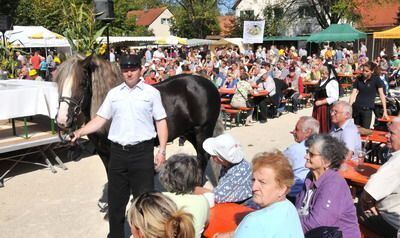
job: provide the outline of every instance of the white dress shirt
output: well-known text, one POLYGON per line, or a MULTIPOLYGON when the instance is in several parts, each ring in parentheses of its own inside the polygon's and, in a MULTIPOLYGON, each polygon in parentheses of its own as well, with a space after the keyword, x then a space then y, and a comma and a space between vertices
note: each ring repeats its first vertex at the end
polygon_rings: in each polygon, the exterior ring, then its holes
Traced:
POLYGON ((166 113, 161 100, 160 92, 152 86, 145 84, 142 79, 135 87, 130 88, 124 83, 123 83, 109 91, 103 103, 97 113, 97 115, 108 120, 112 119, 111 125, 108 137, 113 142, 123 145, 133 145, 156 137, 156 132, 153 120, 160 120, 166 118, 166 113))

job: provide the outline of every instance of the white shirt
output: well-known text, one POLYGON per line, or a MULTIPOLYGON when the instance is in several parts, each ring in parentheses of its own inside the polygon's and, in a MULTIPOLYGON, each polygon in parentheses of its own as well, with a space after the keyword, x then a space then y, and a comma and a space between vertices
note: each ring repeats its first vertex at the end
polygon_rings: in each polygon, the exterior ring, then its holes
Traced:
POLYGON ((145 84, 142 79, 135 87, 130 88, 124 83, 123 83, 109 91, 103 103, 97 113, 97 115, 108 120, 112 119, 111 125, 108 137, 113 142, 123 145, 133 145, 156 137, 156 131, 154 125, 153 120, 160 120, 166 118, 166 113, 161 100, 160 92, 152 86, 145 84))
POLYGON ((163 52, 158 50, 156 50, 153 54, 153 58, 159 58, 162 59, 160 58, 165 58, 165 56, 163 52))
POLYGON ((399 174, 400 168, 400 151, 396 151, 386 163, 382 165, 376 173, 372 175, 367 183, 364 188, 376 201, 378 201, 377 205, 380 215, 382 215, 383 219, 393 226, 396 230, 400 228, 400 178, 399 174))
POLYGON ((115 62, 115 54, 112 52, 110 52, 109 56, 110 62, 115 62))
MULTIPOLYGON (((327 96, 326 100, 329 105, 330 105, 335 102, 339 99, 339 85, 337 81, 335 80, 331 80, 325 87, 328 98, 327 96)), ((322 81, 320 85, 324 85, 326 83, 327 79, 323 81, 322 81)))
POLYGON ((276 86, 274 81, 272 77, 270 76, 268 76, 265 82, 263 82, 259 83, 258 88, 258 90, 267 90, 269 96, 274 96, 276 93, 276 86))

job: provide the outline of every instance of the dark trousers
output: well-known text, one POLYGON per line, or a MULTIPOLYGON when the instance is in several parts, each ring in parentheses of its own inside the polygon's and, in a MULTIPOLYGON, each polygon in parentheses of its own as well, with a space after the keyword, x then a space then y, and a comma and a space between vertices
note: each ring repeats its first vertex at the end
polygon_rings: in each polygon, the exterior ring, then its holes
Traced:
POLYGON ((108 236, 110 238, 124 238, 124 229, 125 213, 131 192, 134 198, 145 192, 152 191, 154 186, 154 159, 153 150, 154 145, 153 140, 149 140, 127 148, 122 148, 119 144, 112 143, 111 148, 111 156, 108 168, 108 186, 109 216, 109 224, 110 232, 108 236))
POLYGON ((360 107, 356 105, 353 104, 353 114, 354 122, 355 124, 365 128, 370 129, 371 122, 372 118, 372 109, 364 107, 360 107))
POLYGON ((359 223, 368 229, 381 236, 387 238, 396 238, 397 236, 397 230, 387 222, 383 219, 381 215, 376 216, 374 215, 367 216, 363 213, 360 205, 359 204, 355 207, 357 208, 357 213, 359 221, 359 223))
POLYGON ((264 98, 261 98, 261 99, 258 103, 260 110, 259 120, 261 121, 265 121, 267 120, 268 112, 268 106, 271 105, 271 109, 272 113, 270 114, 275 115, 276 113, 276 107, 278 106, 279 100, 279 96, 277 95, 275 95, 271 97, 268 96, 264 98))

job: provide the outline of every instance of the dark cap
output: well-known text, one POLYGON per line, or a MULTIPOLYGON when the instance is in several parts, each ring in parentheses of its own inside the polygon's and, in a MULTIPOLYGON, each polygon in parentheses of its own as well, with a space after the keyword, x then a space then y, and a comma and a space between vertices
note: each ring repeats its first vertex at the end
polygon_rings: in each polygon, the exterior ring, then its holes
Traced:
POLYGON ((289 68, 289 72, 295 72, 296 70, 294 66, 290 66, 289 68))
POLYGON ((137 68, 141 67, 141 60, 140 56, 136 55, 122 55, 119 61, 121 69, 124 69, 137 68))

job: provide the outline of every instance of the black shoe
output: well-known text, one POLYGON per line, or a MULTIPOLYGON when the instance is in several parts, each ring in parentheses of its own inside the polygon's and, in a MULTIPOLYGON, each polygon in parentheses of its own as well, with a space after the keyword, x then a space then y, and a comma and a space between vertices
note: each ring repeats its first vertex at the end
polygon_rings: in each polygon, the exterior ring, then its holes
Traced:
POLYGON ((266 120, 260 120, 260 123, 263 124, 267 122, 266 120))

